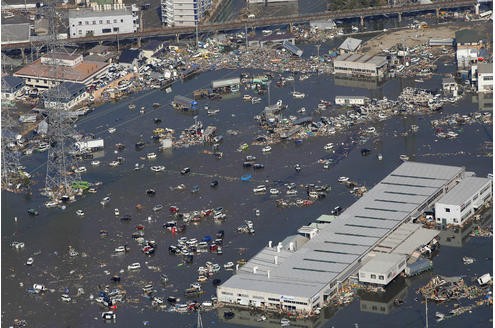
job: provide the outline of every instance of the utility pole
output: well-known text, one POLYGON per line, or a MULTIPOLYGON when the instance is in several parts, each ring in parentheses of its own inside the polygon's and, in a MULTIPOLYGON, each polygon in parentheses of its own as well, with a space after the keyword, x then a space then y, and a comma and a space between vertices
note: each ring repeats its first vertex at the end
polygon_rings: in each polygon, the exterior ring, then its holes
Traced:
POLYGON ((245 41, 246 49, 248 49, 248 34, 247 23, 245 23, 245 41))
POLYGON ((196 20, 195 28, 196 36, 196 48, 199 49, 199 20, 196 20))
POLYGON ((319 60, 320 54, 320 50, 321 44, 316 44, 317 52, 317 56, 319 60))

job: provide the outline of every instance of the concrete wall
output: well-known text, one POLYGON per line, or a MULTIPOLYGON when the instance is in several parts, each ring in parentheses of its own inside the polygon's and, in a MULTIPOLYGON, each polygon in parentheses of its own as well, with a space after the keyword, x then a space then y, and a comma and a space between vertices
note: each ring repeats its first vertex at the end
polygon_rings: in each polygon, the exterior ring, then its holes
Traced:
POLYGON ((378 272, 371 272, 367 271, 359 270, 359 281, 369 283, 382 285, 386 285, 390 282, 405 269, 406 265, 406 259, 402 259, 396 263, 387 270, 385 270, 378 272))

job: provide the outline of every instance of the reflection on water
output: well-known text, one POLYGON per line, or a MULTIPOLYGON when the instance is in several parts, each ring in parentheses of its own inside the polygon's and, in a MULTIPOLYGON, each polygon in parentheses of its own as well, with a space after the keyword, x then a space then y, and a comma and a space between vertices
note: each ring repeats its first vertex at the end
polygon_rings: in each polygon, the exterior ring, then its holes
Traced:
POLYGON ((491 210, 484 212, 479 221, 472 220, 462 227, 458 227, 442 230, 438 236, 440 245, 442 246, 455 247, 461 247, 471 238, 470 235, 473 231, 475 227, 480 226, 485 226, 492 221, 492 215, 491 210))
MULTIPOLYGON (((223 322, 226 323, 251 327, 258 327, 269 328, 280 327, 280 320, 286 316, 279 316, 271 314, 266 316, 262 319, 263 314, 258 311, 251 311, 247 309, 229 308, 217 310, 218 319, 223 322), (227 316, 223 314, 230 311, 234 316, 227 316)), ((332 307, 322 309, 320 315, 310 318, 297 320, 295 319, 290 319, 291 322, 290 327, 313 328, 323 327, 336 313, 340 309, 333 307, 332 307)))
POLYGON ((358 293, 360 300, 360 310, 363 312, 368 312, 382 314, 389 314, 395 305, 395 300, 402 300, 406 297, 407 293, 408 285, 405 278, 400 276, 395 279, 386 287, 385 292, 374 293, 361 290, 358 293))

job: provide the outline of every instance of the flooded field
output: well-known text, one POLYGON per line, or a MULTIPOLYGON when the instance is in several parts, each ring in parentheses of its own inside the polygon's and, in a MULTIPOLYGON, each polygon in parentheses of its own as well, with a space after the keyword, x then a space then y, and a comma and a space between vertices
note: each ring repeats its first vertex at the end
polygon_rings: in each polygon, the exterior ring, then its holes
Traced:
MULTIPOLYGON (((197 280, 197 268, 209 260, 223 268, 212 277, 224 281, 233 274, 222 267, 226 262, 250 258, 271 240, 275 243, 296 232, 298 228, 339 205, 345 208, 357 199, 342 185, 337 183, 338 176, 346 176, 370 188, 401 163, 399 156, 405 153, 411 160, 462 166, 482 177, 492 172, 492 158, 485 155, 483 148, 484 141, 492 141, 492 126, 478 123, 459 127, 456 139, 438 139, 430 122, 454 113, 466 114, 479 111, 469 95, 457 103, 445 105, 442 111, 427 115, 391 117, 385 120, 356 124, 345 131, 329 137, 308 137, 301 142, 287 141, 272 145, 272 151, 264 153, 261 146, 251 145, 256 136, 264 133, 253 118, 267 105, 267 96, 258 104, 242 102, 242 94, 255 94, 242 88, 240 94, 217 101, 201 100, 197 117, 172 110, 170 103, 175 94, 190 96, 193 90, 210 86, 211 80, 238 76, 238 71, 206 72, 195 79, 172 85, 172 94, 159 90, 142 92, 114 103, 107 103, 78 121, 76 128, 81 133, 92 134, 105 140, 104 154, 96 159, 102 163, 94 168, 90 160, 80 163, 88 168, 82 176, 85 181, 102 181, 95 194, 87 193, 65 209, 44 207, 46 200, 38 191, 44 184, 46 153, 35 153, 21 161, 34 176, 33 194, 28 196, 2 192, 2 319, 7 327, 17 318, 26 320, 29 327, 102 327, 106 324, 101 318, 102 307, 89 297, 96 297, 104 285, 117 286, 126 291, 126 301, 118 305, 115 327, 195 327, 197 314, 181 314, 153 308, 150 299, 143 296, 142 287, 151 283, 158 297, 176 296, 185 303, 184 290, 197 280), (193 124, 195 120, 217 127, 217 134, 225 136, 219 150, 224 153, 221 159, 214 157, 211 145, 192 146, 161 152, 151 137, 155 127, 172 128, 178 133, 193 124), (274 201, 287 195, 253 194, 252 188, 262 184, 283 190, 288 182, 295 182, 301 198, 306 184, 328 184, 332 187, 326 198, 317 200, 311 207, 277 208, 274 201), (169 254, 168 247, 184 236, 200 240, 205 236, 215 236, 219 229, 225 231, 223 254, 205 253, 195 255, 192 264, 184 263, 180 257, 169 254), (227 216, 223 224, 208 218, 188 224, 184 232, 173 234, 162 226, 171 219, 169 206, 178 206, 182 212, 223 207, 227 216), (157 241, 156 253, 147 257, 132 236, 139 224, 146 239, 157 241), (242 168, 245 155, 255 155, 264 169, 242 168), (257 230, 254 234, 239 234, 236 228, 246 220, 252 220, 257 230), (50 290, 43 295, 30 295, 25 290, 36 283, 43 284, 50 290), (363 138, 361 131, 370 126, 376 127, 376 133, 363 138), (118 156, 124 157, 123 163, 115 168, 107 165, 118 156), (17 250, 10 247, 11 241, 23 241, 26 247, 17 250), (114 248, 127 244, 130 252, 115 254, 114 248), (152 172, 150 166, 165 165, 164 172, 152 172), (128 264, 141 263, 141 270, 129 271, 128 264), (26 211, 32 207, 40 212, 40 216, 29 216, 26 211), (115 214, 115 208, 131 219, 122 221, 115 214), (332 159, 333 163, 325 170, 320 159, 332 159), (334 152, 325 151, 323 147, 330 142, 335 144, 334 152), (216 115, 208 116, 205 107, 220 110, 216 115), (129 103, 145 109, 144 113, 129 109, 129 103), (166 285, 159 282, 162 272, 170 278, 166 285), (117 284, 110 281, 113 274, 120 274, 121 281, 117 284), (146 143, 144 149, 136 150, 135 143, 142 140, 146 143), (65 292, 73 299, 67 303, 60 299, 65 292), (248 150, 236 151, 242 143, 249 143, 248 150), (361 148, 372 150, 369 156, 361 156, 361 148), (251 181, 240 181, 244 174, 252 174, 251 181), (412 124, 420 127, 416 133, 408 133, 412 124), (107 195, 111 198, 104 207, 99 202, 107 195), (146 159, 146 153, 156 152, 156 159, 146 159), (191 168, 190 174, 179 174, 184 167, 191 168), (145 192, 151 188, 157 192, 151 197, 145 192), (27 267, 26 260, 33 256, 34 263, 27 267), (218 180, 218 187, 210 187, 211 180, 218 180), (300 173, 293 170, 296 163, 302 167, 300 173), (163 205, 163 211, 152 210, 158 204, 163 205), (84 216, 75 215, 78 209, 84 210, 84 216), (69 254, 69 245, 79 254, 69 254), (126 147, 116 151, 117 142, 126 147), (185 184, 183 191, 173 188, 185 184), (236 136, 226 130, 237 130, 236 136), (162 104, 154 110, 153 103, 162 104), (136 163, 143 169, 134 170, 136 163), (376 158, 381 152, 383 160, 376 158)), ((391 322, 400 322, 397 327, 419 327, 424 325, 424 304, 417 300, 416 290, 430 279, 432 274, 466 275, 466 280, 492 270, 492 238, 471 238, 461 247, 442 247, 434 262, 434 271, 406 281, 404 304, 400 307, 391 306, 388 316, 362 311, 358 300, 341 309, 325 309, 319 318, 300 322, 303 327, 353 327, 356 322, 363 327, 389 327, 391 322), (473 266, 463 266, 461 258, 466 255, 478 259, 473 266)), ((332 116, 345 112, 334 106, 319 114, 315 111, 321 99, 333 101, 336 95, 362 95, 367 97, 396 99, 403 87, 416 85, 413 80, 390 80, 381 85, 364 88, 362 83, 347 80, 343 83, 328 76, 314 76, 282 88, 271 86, 271 104, 281 98, 290 107, 282 114, 300 116, 299 109, 305 107, 309 116, 332 116), (294 88, 306 94, 306 99, 293 99, 290 94, 294 88)), ((490 327, 492 307, 482 307, 444 323, 449 327, 490 327)), ((202 313, 204 327, 237 327, 246 314, 240 314, 230 321, 224 319, 222 309, 202 313)), ((216 294, 211 279, 202 284, 205 293, 193 299, 204 301, 216 294)), ((441 88, 441 76, 436 76, 426 81, 420 87, 435 89, 441 88)), ((436 309, 444 306, 431 304, 431 323, 436 309)), ((440 66, 439 73, 450 71, 453 66, 440 66)))

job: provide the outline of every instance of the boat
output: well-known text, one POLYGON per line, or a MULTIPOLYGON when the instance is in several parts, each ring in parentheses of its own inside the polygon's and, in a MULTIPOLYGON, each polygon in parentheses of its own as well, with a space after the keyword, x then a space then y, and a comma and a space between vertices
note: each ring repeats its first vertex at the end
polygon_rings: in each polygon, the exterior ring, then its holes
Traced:
POLYGON ((83 166, 82 166, 80 167, 79 167, 75 169, 74 170, 75 173, 83 173, 87 171, 87 168, 83 166))
POLYGON ((252 96, 247 94, 245 95, 243 95, 243 100, 246 101, 252 101, 252 96))
POLYGON ((131 110, 135 109, 136 107, 136 105, 134 104, 129 104, 128 108, 131 110))
POLYGON ((45 207, 50 208, 56 207, 59 203, 58 201, 50 201, 45 203, 45 207))
POLYGON ((155 212, 159 211, 163 209, 163 205, 162 204, 158 204, 153 207, 153 211, 155 212))
POLYGON ((156 102, 152 104, 152 107, 156 108, 160 107, 160 103, 156 102))
POLYGON ((165 170, 165 166, 159 165, 161 166, 151 166, 150 169, 155 172, 161 172, 165 170))
POLYGON ((85 214, 83 210, 80 209, 76 211, 76 215, 80 216, 84 216, 85 214))
POLYGON ((152 152, 150 153, 149 153, 146 155, 147 159, 155 159, 157 157, 156 153, 152 152))
POLYGON ((235 265, 234 264, 233 262, 228 262, 223 265, 224 267, 224 269, 228 270, 233 269, 235 265))
POLYGON ((254 97, 251 99, 251 103, 253 104, 261 102, 262 99, 259 97, 254 97))
POLYGON ((212 116, 215 115, 221 111, 218 109, 211 109, 213 110, 208 110, 207 113, 208 116, 212 116))
POLYGON ((198 282, 206 282, 208 279, 206 276, 202 275, 200 275, 197 279, 198 282))
POLYGON ((324 150, 330 150, 334 148, 334 144, 332 143, 328 143, 324 146, 324 150))
POLYGON ((267 153, 265 152, 270 152, 272 150, 271 146, 266 146, 262 148, 262 152, 267 153))
POLYGON ((295 195, 299 192, 298 191, 294 189, 289 189, 291 190, 287 190, 286 193, 288 195, 295 195))
POLYGON ((119 246, 115 248, 114 251, 116 253, 124 253, 128 251, 128 250, 127 246, 119 246))
POLYGON ((301 99, 305 98, 305 93, 300 92, 296 91, 293 91, 292 94, 293 98, 297 99, 301 99))
POLYGON ((338 178, 338 182, 341 183, 343 183, 349 181, 349 177, 342 176, 338 178))
POLYGON ((29 257, 26 262, 26 265, 30 266, 31 265, 34 263, 34 259, 31 257, 29 257))
POLYGON ((267 190, 265 185, 258 185, 257 187, 253 188, 253 192, 256 193, 266 192, 266 190, 267 190))
POLYGON ((374 133, 376 132, 376 128, 374 127, 368 127, 366 130, 367 133, 374 133))
POLYGON ((468 257, 466 256, 462 258, 464 264, 467 265, 471 264, 475 261, 474 258, 468 257))
POLYGON ((296 164, 294 167, 294 169, 298 172, 300 172, 302 168, 301 168, 300 164, 296 164))
POLYGON ((160 281, 165 284, 166 283, 167 283, 169 279, 167 275, 163 273, 161 274, 160 275, 160 281))
POLYGON ((34 216, 40 215, 38 214, 40 213, 36 210, 32 208, 31 208, 27 210, 28 214, 34 216))
POLYGON ((112 160, 109 164, 109 166, 114 167, 118 166, 120 163, 119 161, 115 160, 113 162, 112 160))
POLYGON ((128 264, 128 269, 129 271, 133 270, 137 270, 141 268, 141 267, 140 263, 136 262, 137 263, 133 263, 129 265, 128 264))
POLYGON ((219 183, 218 180, 214 180, 210 182, 210 187, 214 188, 218 186, 219 183))
POLYGON ((94 166, 99 166, 100 165, 100 161, 99 160, 95 160, 91 162, 91 165, 94 166))
POLYGON ((280 322, 281 326, 289 326, 290 324, 290 320, 286 318, 282 318, 280 322))
POLYGON ((301 113, 302 114, 306 112, 306 108, 304 107, 303 107, 297 111, 299 112, 297 113, 301 113))
POLYGON ((445 316, 446 315, 442 313, 437 311, 435 314, 436 320, 438 322, 442 321, 443 319, 444 321, 445 316))
POLYGON ((69 302, 71 301, 71 297, 67 294, 62 294, 61 296, 61 300, 65 302, 69 302))
POLYGON ((352 25, 351 28, 352 32, 358 32, 359 30, 360 29, 356 26, 352 25))
POLYGON ((107 312, 103 312, 101 315, 102 319, 105 320, 112 320, 116 319, 116 313, 112 312, 113 311, 109 311, 107 312))
POLYGON ((108 132, 111 134, 115 132, 116 130, 116 128, 112 127, 110 128, 108 128, 108 132))
POLYGON ((422 83, 425 81, 422 79, 415 79, 414 82, 418 83, 422 83))
POLYGON ((401 153, 400 158, 402 161, 407 161, 409 160, 409 156, 405 155, 406 154, 402 154, 401 153))
POLYGON ((243 175, 241 177, 241 181, 249 181, 252 177, 252 175, 248 174, 243 175))
POLYGON ((378 160, 380 160, 380 162, 383 158, 383 156, 380 152, 377 156, 378 160))
POLYGON ((109 203, 111 198, 108 196, 104 197, 100 202, 100 204, 104 206, 109 203))
POLYGON ((277 195, 281 192, 279 190, 275 188, 271 188, 269 191, 271 195, 277 195))

